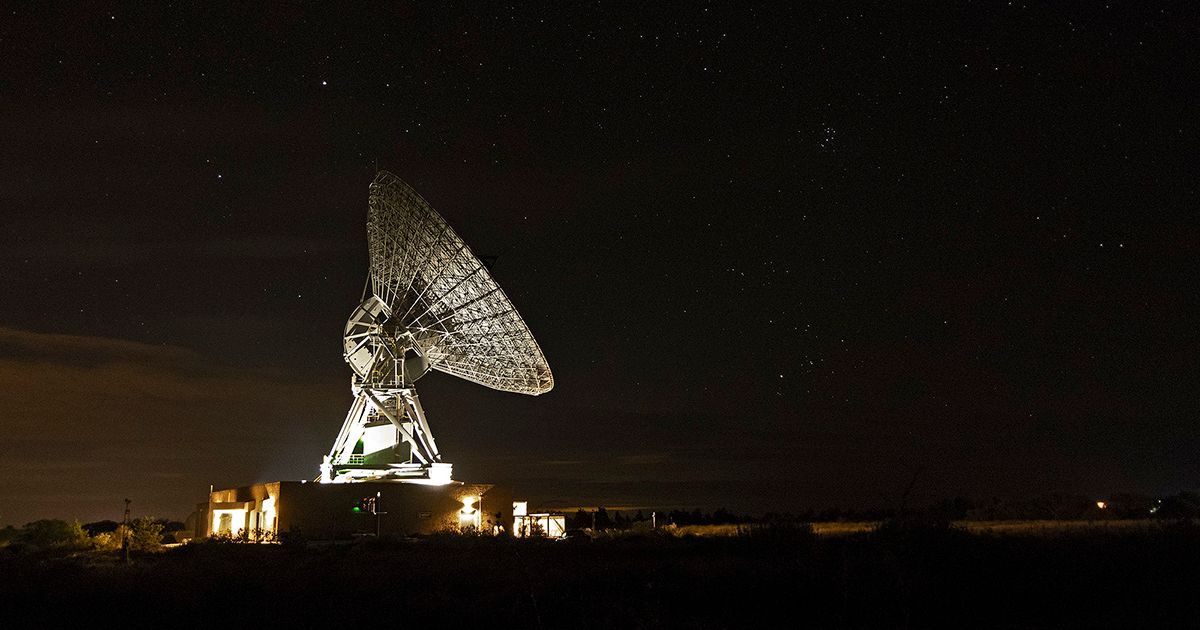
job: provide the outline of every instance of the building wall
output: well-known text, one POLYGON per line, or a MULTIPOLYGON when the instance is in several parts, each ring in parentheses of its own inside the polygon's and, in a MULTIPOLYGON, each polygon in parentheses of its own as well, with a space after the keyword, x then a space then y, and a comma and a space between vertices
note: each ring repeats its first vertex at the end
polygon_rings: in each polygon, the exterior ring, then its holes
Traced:
POLYGON ((209 502, 202 511, 204 515, 198 520, 197 536, 210 536, 219 532, 219 520, 223 514, 232 516, 233 526, 229 534, 237 535, 241 529, 258 530, 266 532, 275 531, 277 523, 277 504, 282 482, 272 482, 210 492, 209 502))
POLYGON ((391 482, 372 482, 341 484, 326 484, 285 481, 214 491, 197 528, 197 536, 208 536, 214 534, 216 521, 221 515, 243 509, 247 528, 285 533, 290 532, 311 540, 347 538, 376 532, 377 520, 380 533, 384 535, 426 535, 441 531, 458 531, 466 527, 477 527, 488 533, 502 527, 505 532, 512 532, 512 493, 505 488, 488 484, 467 484, 460 482, 439 486, 391 482), (377 497, 378 518, 369 512, 355 512, 353 508, 364 498, 377 497))
POLYGON ((513 510, 513 493, 507 485, 490 485, 486 490, 479 493, 482 497, 479 522, 481 531, 485 533, 499 533, 498 528, 502 528, 503 533, 512 535, 514 521, 513 510))

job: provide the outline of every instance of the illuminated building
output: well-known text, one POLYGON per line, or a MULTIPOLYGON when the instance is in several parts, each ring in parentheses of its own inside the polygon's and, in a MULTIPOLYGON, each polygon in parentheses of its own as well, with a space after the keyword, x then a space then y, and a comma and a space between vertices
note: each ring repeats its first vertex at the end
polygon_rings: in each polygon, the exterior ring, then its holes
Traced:
POLYGON ((513 532, 513 503, 511 493, 500 485, 454 483, 439 485, 386 482, 365 482, 350 484, 324 484, 295 481, 283 481, 257 484, 211 492, 209 503, 199 505, 198 537, 221 535, 250 540, 272 540, 289 533, 308 540, 344 539, 364 535, 425 535, 441 532, 479 531, 487 533, 513 532))
POLYGON ((529 538, 540 537, 557 538, 563 536, 566 531, 566 515, 548 512, 534 513, 528 513, 528 503, 524 501, 516 501, 513 505, 513 526, 512 531, 514 536, 520 538, 529 538))

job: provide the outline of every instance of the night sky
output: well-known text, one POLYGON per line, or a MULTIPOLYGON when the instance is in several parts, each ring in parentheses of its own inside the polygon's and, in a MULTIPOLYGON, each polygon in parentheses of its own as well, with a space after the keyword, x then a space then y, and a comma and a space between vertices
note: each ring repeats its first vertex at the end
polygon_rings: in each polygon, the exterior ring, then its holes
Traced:
POLYGON ((967 3, 955 10, 911 3, 870 10, 738 3, 651 7, 605 3, 320 11, 284 5, 247 13, 148 4, 5 10, 0 26, 0 525, 42 517, 119 518, 127 496, 137 512, 182 519, 215 486, 314 477, 352 401, 340 334, 366 280, 366 189, 378 167, 392 171, 419 191, 480 255, 498 256, 492 273, 526 319, 554 371, 556 388, 540 398, 500 393, 436 372, 418 386, 440 447, 461 480, 506 482, 539 505, 694 506, 753 512, 895 505, 916 472, 915 499, 1168 492, 1200 486, 1198 377, 1197 60, 1200 22, 1190 3, 967 3))

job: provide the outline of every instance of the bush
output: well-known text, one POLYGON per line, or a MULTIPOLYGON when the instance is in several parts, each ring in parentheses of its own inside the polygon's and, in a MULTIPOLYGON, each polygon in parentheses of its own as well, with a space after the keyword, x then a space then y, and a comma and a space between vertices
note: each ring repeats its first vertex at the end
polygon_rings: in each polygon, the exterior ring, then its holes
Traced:
POLYGON ((277 539, 282 546, 289 549, 303 549, 307 547, 307 539, 303 536, 302 532, 297 529, 291 529, 277 534, 277 539))
POLYGON ((74 550, 86 548, 90 546, 89 538, 78 521, 69 522, 53 519, 45 519, 26 524, 17 536, 19 542, 41 549, 53 549, 74 550))
POLYGON ((151 518, 143 517, 135 520, 132 524, 130 539, 130 547, 132 551, 147 552, 162 551, 162 538, 163 524, 151 518))
POLYGON ((144 517, 135 520, 128 526, 123 524, 116 526, 112 531, 102 531, 91 537, 91 542, 94 547, 101 550, 110 551, 120 550, 127 539, 130 550, 138 552, 157 552, 162 550, 163 528, 162 522, 149 518, 144 517))
POLYGON ((203 539, 203 543, 222 544, 231 544, 235 543, 244 544, 256 543, 261 544, 270 544, 282 542, 282 535, 276 533, 270 530, 257 528, 252 530, 242 529, 235 533, 223 532, 217 532, 203 539))
POLYGON ((118 525, 113 531, 101 531, 92 536, 92 543, 97 549, 107 551, 115 551, 121 549, 124 540, 129 531, 128 527, 124 525, 118 525))
POLYGON ((9 524, 0 531, 0 548, 6 547, 11 543, 17 540, 21 532, 9 524))

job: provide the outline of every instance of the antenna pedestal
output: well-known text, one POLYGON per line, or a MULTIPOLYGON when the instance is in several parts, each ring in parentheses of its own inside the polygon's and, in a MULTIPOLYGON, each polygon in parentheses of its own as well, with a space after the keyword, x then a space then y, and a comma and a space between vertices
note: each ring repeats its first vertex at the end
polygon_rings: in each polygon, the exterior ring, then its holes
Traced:
POLYGON ((343 483, 373 481, 397 481, 435 485, 449 484, 452 479, 452 465, 442 461, 414 388, 375 388, 359 382, 354 385, 355 398, 336 441, 320 467, 320 482, 325 483, 343 483))

